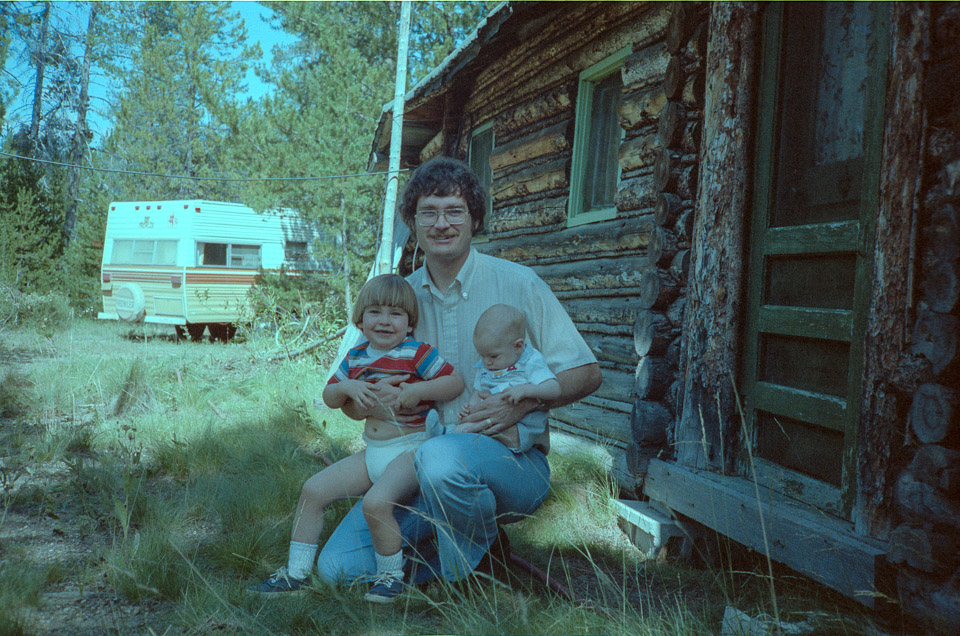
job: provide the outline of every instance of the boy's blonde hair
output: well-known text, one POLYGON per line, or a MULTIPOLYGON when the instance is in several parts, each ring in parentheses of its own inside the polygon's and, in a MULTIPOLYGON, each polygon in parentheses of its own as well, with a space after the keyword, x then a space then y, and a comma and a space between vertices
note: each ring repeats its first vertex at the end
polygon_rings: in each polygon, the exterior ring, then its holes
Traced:
POLYGON ((474 338, 483 338, 500 342, 509 340, 524 339, 526 334, 526 323, 522 312, 517 308, 503 304, 498 304, 490 307, 481 314, 475 327, 474 338))
POLYGON ((414 330, 418 321, 418 307, 415 293, 412 287, 403 277, 393 274, 382 274, 367 281, 361 289, 354 304, 351 319, 354 324, 359 326, 362 322, 363 314, 368 307, 384 305, 403 309, 408 314, 408 327, 414 330))

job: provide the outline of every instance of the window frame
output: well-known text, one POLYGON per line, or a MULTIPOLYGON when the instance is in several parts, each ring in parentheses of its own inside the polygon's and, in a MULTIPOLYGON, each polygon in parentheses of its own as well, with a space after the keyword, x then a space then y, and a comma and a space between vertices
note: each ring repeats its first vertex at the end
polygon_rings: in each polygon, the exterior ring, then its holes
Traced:
MULTIPOLYGON (((575 125, 568 206, 567 227, 613 219, 617 216, 616 206, 612 205, 599 208, 586 209, 584 200, 585 182, 588 176, 588 155, 587 151, 593 123, 593 107, 594 89, 599 83, 620 71, 624 61, 632 52, 632 46, 628 45, 579 73, 576 107, 575 105, 575 125)), ((619 183, 623 171, 618 161, 616 179, 619 183)), ((620 126, 619 143, 623 140, 625 132, 620 126)))
POLYGON ((492 194, 493 173, 492 168, 488 164, 489 174, 489 183, 484 183, 484 179, 485 173, 479 172, 474 164, 474 143, 477 138, 489 132, 490 139, 488 157, 492 157, 494 146, 495 148, 495 135, 493 125, 493 121, 491 120, 473 129, 471 133, 468 145, 467 162, 471 169, 478 177, 487 194, 486 199, 486 204, 484 229, 480 232, 473 235, 474 242, 485 242, 489 240, 487 236, 487 225, 492 216, 493 211, 492 194))
POLYGON ((178 239, 153 239, 133 238, 131 239, 113 239, 113 243, 111 248, 110 261, 110 265, 128 265, 145 266, 158 265, 169 266, 177 264, 178 239), (173 243, 173 248, 172 252, 173 258, 171 262, 160 262, 157 258, 160 253, 159 246, 161 242, 166 243, 173 243), (116 261, 117 245, 124 242, 130 242, 130 260, 126 262, 116 261), (133 257, 136 253, 145 254, 146 250, 137 250, 138 243, 142 244, 151 243, 151 255, 150 262, 138 262, 133 257))
POLYGON ((221 241, 196 241, 196 259, 197 267, 205 267, 231 269, 256 270, 261 269, 263 262, 263 248, 262 244, 252 243, 225 243, 221 241), (252 267, 232 264, 234 246, 253 247, 257 248, 258 264, 252 267), (221 245, 226 247, 225 264, 219 264, 205 263, 201 262, 204 251, 203 247, 207 245, 221 245))

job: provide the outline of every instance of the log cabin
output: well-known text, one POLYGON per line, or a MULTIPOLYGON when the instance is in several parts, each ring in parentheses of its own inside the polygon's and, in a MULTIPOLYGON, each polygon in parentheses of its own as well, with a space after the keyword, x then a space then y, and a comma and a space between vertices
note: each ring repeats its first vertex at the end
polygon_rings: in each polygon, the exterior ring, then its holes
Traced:
MULTIPOLYGON (((486 230, 474 240, 477 250, 531 266, 550 285, 596 354, 605 380, 595 395, 551 413, 555 449, 584 443, 599 448, 650 539, 670 523, 722 534, 873 608, 893 601, 933 632, 960 632, 960 427, 958 331, 960 305, 960 7, 957 3, 509 2, 495 7, 469 38, 405 96, 401 165, 412 168, 438 153, 467 160, 491 191, 486 230)), ((388 103, 377 126, 369 167, 385 168, 392 113, 388 103)))

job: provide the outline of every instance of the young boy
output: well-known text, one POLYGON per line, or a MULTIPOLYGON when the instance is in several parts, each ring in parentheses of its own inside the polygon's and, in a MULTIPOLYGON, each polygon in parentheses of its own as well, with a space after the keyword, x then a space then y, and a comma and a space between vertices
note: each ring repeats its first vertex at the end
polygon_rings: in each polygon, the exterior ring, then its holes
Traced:
MULTIPOLYGON (((549 369, 542 355, 534 348, 525 344, 526 326, 522 313, 516 308, 501 303, 490 307, 481 314, 475 327, 473 341, 480 360, 475 366, 474 388, 475 393, 471 401, 460 410, 460 418, 468 416, 472 406, 492 394, 502 394, 510 403, 515 404, 525 398, 548 400, 557 398, 561 392, 561 387, 555 376, 549 369)), ((517 423, 494 437, 514 452, 521 453, 530 449, 537 436, 545 431, 547 420, 547 411, 533 410, 517 423)))
POLYGON ((359 293, 352 312, 352 321, 361 329, 365 340, 348 352, 322 393, 325 404, 331 408, 341 408, 349 399, 368 408, 377 406, 377 397, 368 384, 384 377, 406 375, 396 404, 404 408, 420 405, 420 417, 410 424, 398 424, 389 410, 381 409, 365 419, 363 438, 367 445, 365 449, 332 465, 313 476, 304 484, 295 515, 288 562, 262 584, 251 587, 251 591, 268 593, 296 590, 304 586, 312 570, 326 505, 344 498, 365 495, 362 506, 376 554, 378 577, 365 597, 368 601, 386 603, 393 601, 403 590, 403 562, 400 530, 393 514, 396 505, 412 498, 419 489, 413 463, 413 452, 426 438, 425 417, 433 400, 445 401, 456 398, 464 389, 463 378, 429 345, 410 338, 418 320, 418 310, 414 291, 402 277, 388 274, 375 277, 366 283, 359 293))

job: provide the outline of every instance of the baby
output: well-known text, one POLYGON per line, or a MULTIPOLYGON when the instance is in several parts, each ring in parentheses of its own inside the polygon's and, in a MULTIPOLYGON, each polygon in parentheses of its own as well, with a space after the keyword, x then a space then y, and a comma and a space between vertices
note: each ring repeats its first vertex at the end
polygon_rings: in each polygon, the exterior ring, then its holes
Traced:
MULTIPOLYGON (((490 307, 481 314, 474 331, 474 346, 481 358, 476 367, 473 387, 475 392, 469 403, 461 409, 460 418, 464 418, 479 401, 494 394, 501 394, 513 405, 526 398, 542 401, 558 398, 561 393, 561 387, 554 373, 550 371, 541 353, 532 347, 525 344, 526 324, 522 312, 511 306, 499 304, 490 307)), ((514 452, 526 452, 546 429, 548 415, 546 411, 537 409, 528 413, 518 423, 494 436, 514 452)))

